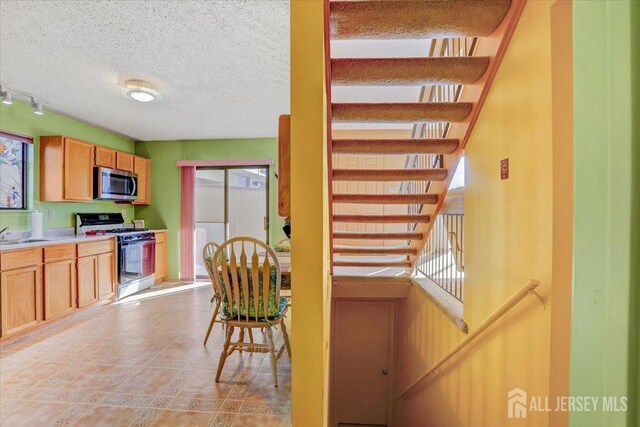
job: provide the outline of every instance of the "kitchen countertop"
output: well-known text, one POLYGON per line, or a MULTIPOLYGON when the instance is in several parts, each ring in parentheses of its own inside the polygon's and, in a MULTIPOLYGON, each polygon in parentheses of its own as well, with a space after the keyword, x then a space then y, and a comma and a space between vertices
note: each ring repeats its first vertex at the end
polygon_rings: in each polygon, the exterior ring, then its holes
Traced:
POLYGON ((110 235, 82 236, 73 235, 67 235, 63 236, 58 236, 47 238, 45 237, 46 240, 21 243, 11 244, 5 244, 0 240, 0 252, 5 251, 10 251, 23 249, 69 243, 80 243, 114 238, 116 236, 110 235))
MULTIPOLYGON (((10 251, 45 246, 69 243, 80 243, 101 240, 116 237, 112 235, 78 236, 80 235, 70 234, 72 235, 59 235, 47 237, 44 237, 45 240, 21 243, 9 244, 5 244, 0 239, 0 252, 5 251, 10 251)), ((167 232, 167 229, 149 229, 150 232, 167 232)))

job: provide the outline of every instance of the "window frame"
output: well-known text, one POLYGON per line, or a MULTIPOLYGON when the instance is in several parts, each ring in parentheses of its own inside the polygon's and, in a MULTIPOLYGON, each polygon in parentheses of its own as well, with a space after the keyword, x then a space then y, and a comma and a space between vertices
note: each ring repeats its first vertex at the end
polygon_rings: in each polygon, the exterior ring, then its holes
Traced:
POLYGON ((33 144, 33 138, 28 136, 23 135, 3 130, 0 130, 0 137, 2 137, 23 143, 22 144, 22 202, 21 206, 15 207, 4 207, 0 206, 0 211, 23 211, 28 210, 29 194, 28 169, 29 171, 29 153, 28 144, 33 144))

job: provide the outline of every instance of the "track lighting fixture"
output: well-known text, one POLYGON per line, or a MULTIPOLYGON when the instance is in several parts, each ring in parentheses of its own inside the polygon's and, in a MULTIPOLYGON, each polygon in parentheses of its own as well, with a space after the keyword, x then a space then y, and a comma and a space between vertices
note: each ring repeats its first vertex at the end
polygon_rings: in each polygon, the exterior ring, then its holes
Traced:
POLYGON ((13 105, 13 98, 12 94, 8 89, 3 86, 0 86, 0 98, 2 99, 2 103, 9 105, 13 105))
POLYGON ((34 114, 38 115, 42 115, 44 114, 42 102, 37 102, 32 96, 31 100, 31 104, 34 114))
POLYGON ((35 97, 34 95, 21 91, 14 88, 10 88, 4 85, 0 85, 0 98, 3 103, 9 105, 13 104, 14 97, 25 99, 28 103, 30 101, 31 106, 34 114, 39 115, 44 115, 44 105, 48 104, 47 101, 39 97, 35 97))

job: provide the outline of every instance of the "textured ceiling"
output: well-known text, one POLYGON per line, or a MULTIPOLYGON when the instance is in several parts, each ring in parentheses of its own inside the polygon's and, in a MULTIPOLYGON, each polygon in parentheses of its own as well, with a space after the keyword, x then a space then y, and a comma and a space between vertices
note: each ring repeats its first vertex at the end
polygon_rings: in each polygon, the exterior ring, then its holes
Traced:
POLYGON ((2 84, 34 94, 49 101, 48 109, 141 140, 271 137, 277 136, 277 116, 289 112, 289 1, 240 0, 226 1, 97 1, 53 1, 1 0, 0 5, 0 79, 2 84), (133 101, 121 95, 121 87, 128 78, 150 81, 164 97, 162 102, 145 104, 133 101))

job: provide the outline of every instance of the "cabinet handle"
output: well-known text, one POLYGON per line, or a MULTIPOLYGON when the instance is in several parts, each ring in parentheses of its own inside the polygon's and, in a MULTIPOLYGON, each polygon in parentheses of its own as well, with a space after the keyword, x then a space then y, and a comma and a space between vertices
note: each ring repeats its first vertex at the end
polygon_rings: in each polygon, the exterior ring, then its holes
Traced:
POLYGON ((385 369, 383 369, 382 372, 383 375, 387 375, 388 371, 385 369))

